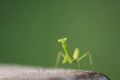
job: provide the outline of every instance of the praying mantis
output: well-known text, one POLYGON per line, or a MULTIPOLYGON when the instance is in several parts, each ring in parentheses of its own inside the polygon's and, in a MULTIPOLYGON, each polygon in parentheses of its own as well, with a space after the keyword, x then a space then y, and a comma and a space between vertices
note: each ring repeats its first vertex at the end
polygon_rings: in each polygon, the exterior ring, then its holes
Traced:
POLYGON ((79 62, 85 58, 87 55, 89 57, 89 61, 92 69, 93 69, 93 63, 91 53, 88 51, 81 56, 79 56, 80 54, 80 52, 78 48, 75 48, 73 55, 74 56, 71 55, 68 47, 67 42, 68 38, 67 37, 60 39, 58 39, 58 42, 62 44, 62 48, 63 48, 65 54, 64 54, 60 51, 58 54, 56 62, 55 67, 59 67, 58 66, 60 59, 61 55, 63 58, 62 64, 70 63, 68 64, 78 63, 78 67, 80 68, 80 66, 79 62))

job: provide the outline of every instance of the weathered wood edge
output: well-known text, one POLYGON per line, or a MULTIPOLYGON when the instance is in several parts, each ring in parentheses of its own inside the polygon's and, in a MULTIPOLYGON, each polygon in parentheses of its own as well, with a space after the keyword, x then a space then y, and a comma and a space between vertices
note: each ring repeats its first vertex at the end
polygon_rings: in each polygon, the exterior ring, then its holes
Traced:
POLYGON ((7 65, 0 65, 0 80, 110 80, 107 76, 102 73, 93 71, 84 71, 80 70, 68 69, 60 69, 50 68, 34 67, 27 66, 7 65))

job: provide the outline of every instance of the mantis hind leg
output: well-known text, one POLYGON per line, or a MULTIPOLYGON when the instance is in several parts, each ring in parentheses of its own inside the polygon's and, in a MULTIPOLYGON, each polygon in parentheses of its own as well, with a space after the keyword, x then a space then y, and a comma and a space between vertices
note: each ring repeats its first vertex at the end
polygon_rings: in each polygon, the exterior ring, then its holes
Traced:
POLYGON ((93 64, 93 62, 92 57, 90 52, 89 51, 87 52, 80 57, 79 57, 77 61, 79 62, 80 61, 86 57, 87 55, 89 58, 89 62, 92 69, 94 69, 93 64))
POLYGON ((60 60, 61 55, 63 57, 63 59, 65 55, 60 51, 59 50, 58 54, 55 65, 55 69, 56 68, 59 66, 60 60))

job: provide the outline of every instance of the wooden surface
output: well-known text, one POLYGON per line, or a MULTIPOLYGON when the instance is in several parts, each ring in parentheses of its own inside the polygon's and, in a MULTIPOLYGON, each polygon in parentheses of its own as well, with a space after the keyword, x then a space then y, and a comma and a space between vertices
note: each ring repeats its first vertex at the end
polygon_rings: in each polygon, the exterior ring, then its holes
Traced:
POLYGON ((24 66, 8 65, 0 65, 0 80, 111 80, 109 79, 104 75, 100 73, 92 71, 82 71, 78 70, 66 69, 60 69, 48 68, 32 67, 24 66))

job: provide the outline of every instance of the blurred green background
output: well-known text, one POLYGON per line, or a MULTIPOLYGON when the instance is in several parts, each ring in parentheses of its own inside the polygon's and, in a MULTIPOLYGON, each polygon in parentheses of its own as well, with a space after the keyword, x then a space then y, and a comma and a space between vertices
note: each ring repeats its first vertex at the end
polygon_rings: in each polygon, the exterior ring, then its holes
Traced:
MULTIPOLYGON (((105 74, 111 78, 111 80, 119 80, 120 78, 119 76, 120 70, 119 71, 120 65, 120 30, 120 1, 118 0, 91 0, 56 0, 1 0, 0 3, 0 62, 6 64, 32 65, 33 66, 53 67, 57 56, 57 51, 62 50, 61 45, 57 43, 57 39, 65 37, 65 36, 69 38, 68 42, 70 49, 72 53, 75 47, 79 47, 81 51, 82 54, 88 50, 91 51, 92 56, 94 61, 95 70, 101 72, 105 74)), ((81 69, 90 69, 88 58, 87 58, 82 61, 81 62, 81 69)), ((77 68, 77 65, 60 65, 61 68, 77 68)))

